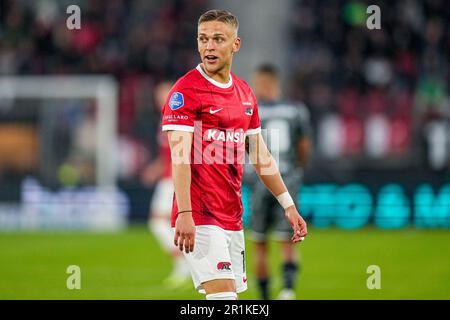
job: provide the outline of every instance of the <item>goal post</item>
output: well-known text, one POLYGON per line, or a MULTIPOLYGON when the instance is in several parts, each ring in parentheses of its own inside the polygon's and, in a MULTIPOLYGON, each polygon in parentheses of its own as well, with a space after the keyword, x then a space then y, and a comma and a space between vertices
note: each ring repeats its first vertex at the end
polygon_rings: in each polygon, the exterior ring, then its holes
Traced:
POLYGON ((115 185, 117 173, 117 121, 118 99, 118 88, 117 84, 113 78, 108 76, 2 76, 0 79, 0 98, 14 101, 14 99, 19 98, 25 99, 29 98, 40 99, 87 99, 94 98, 97 102, 98 121, 97 121, 96 144, 97 148, 96 157, 96 175, 97 185, 103 187, 111 187, 115 185))
MULTIPOLYGON (((43 126, 40 131, 47 139, 49 134, 53 134, 51 143, 47 144, 48 140, 36 137, 37 141, 42 144, 38 149, 40 154, 49 157, 39 161, 42 168, 49 168, 51 173, 61 177, 61 166, 54 168, 59 158, 53 158, 58 148, 72 151, 74 135, 81 133, 83 141, 89 143, 89 161, 94 169, 89 171, 92 178, 87 183, 79 185, 63 184, 48 187, 44 182, 46 175, 39 174, 23 175, 20 184, 20 197, 14 198, 2 197, 0 204, 0 230, 43 229, 71 229, 118 230, 127 225, 129 210, 129 198, 116 185, 119 172, 119 148, 117 127, 118 113, 118 84, 113 77, 106 75, 45 75, 21 76, 0 76, 0 98, 1 124, 9 134, 0 137, 6 146, 12 146, 8 139, 19 140, 14 132, 20 132, 20 116, 29 111, 34 114, 39 109, 38 115, 52 113, 50 125, 47 118, 37 118, 37 124, 43 126), (54 133, 52 125, 64 127, 74 119, 58 119, 67 114, 67 104, 85 119, 90 114, 89 110, 94 110, 95 118, 86 133, 85 127, 77 127, 76 133, 71 132, 70 142, 54 133), (16 131, 9 129, 14 126, 19 127, 16 131)), ((3 154, 20 151, 25 146, 19 145, 12 149, 3 150, 3 154)), ((74 127, 79 122, 73 122, 74 127)))

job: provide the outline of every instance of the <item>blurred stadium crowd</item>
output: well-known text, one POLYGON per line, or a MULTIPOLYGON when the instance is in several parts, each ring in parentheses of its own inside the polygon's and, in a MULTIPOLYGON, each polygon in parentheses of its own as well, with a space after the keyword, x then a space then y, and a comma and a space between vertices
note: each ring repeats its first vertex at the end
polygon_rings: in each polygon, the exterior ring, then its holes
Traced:
MULTIPOLYGON (((330 165, 343 163, 347 166, 380 167, 426 167, 435 170, 448 170, 450 149, 448 120, 450 115, 449 92, 450 5, 444 0, 429 0, 375 1, 381 8, 382 30, 369 30, 366 25, 368 3, 347 0, 325 1, 302 0, 295 1, 291 16, 287 18, 291 39, 288 84, 288 95, 291 99, 304 101, 311 112, 318 160, 326 161, 330 165)), ((82 9, 82 30, 70 30, 66 29, 67 7, 74 1, 62 0, 2 0, 0 4, 0 75, 57 74, 112 74, 119 82, 119 133, 124 146, 121 156, 129 160, 123 161, 122 178, 135 178, 146 163, 158 155, 157 134, 159 127, 159 106, 155 106, 153 90, 158 82, 168 79, 176 79, 198 63, 195 38, 197 17, 212 5, 208 0, 135 1, 115 0, 89 0, 75 1, 82 9)), ((86 133, 84 139, 93 141, 86 133)))
POLYGON ((449 168, 450 130, 448 122, 450 114, 449 88, 450 28, 449 22, 450 8, 448 1, 440 0, 406 0, 393 2, 385 1, 360 2, 356 1, 321 1, 305 0, 296 2, 296 8, 290 18, 292 28, 291 59, 289 64, 293 66, 291 98, 304 100, 310 108, 315 128, 317 146, 327 161, 343 159, 353 165, 372 168, 395 167, 423 167, 439 170, 449 168), (377 4, 381 10, 381 30, 372 30, 366 27, 366 7, 371 4, 377 4))
MULTIPOLYGON (((60 74, 68 75, 89 74, 112 74, 119 83, 119 102, 118 127, 122 149, 120 170, 123 178, 135 178, 145 162, 157 157, 157 133, 159 128, 160 106, 155 106, 153 91, 156 84, 163 80, 179 77, 197 63, 196 42, 196 21, 199 15, 206 10, 206 0, 185 1, 148 1, 144 0, 128 1, 119 0, 97 1, 86 0, 78 1, 43 0, 35 1, 6 0, 0 3, 0 75, 37 75, 60 74), (81 9, 82 28, 78 30, 68 30, 66 26, 66 8, 75 2, 81 9)), ((79 145, 91 145, 96 131, 90 129, 91 135, 85 133, 81 135, 79 145)), ((80 131, 87 132, 89 121, 80 121, 80 131)), ((96 151, 94 147, 87 148, 92 152, 96 151)))

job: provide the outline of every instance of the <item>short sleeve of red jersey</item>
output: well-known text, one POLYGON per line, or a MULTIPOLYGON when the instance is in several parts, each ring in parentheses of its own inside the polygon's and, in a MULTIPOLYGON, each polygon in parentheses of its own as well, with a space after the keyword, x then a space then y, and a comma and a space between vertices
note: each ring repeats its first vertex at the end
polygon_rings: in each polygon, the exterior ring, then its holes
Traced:
POLYGON ((261 132, 260 118, 259 117, 257 100, 255 96, 252 91, 253 102, 253 106, 252 115, 248 129, 246 133, 248 135, 252 135, 257 134, 261 132))
POLYGON ((197 120, 198 115, 197 111, 200 105, 199 101, 196 97, 193 88, 185 88, 175 85, 170 92, 166 102, 162 110, 163 115, 162 122, 162 131, 167 131, 172 130, 181 131, 194 132, 194 121, 197 120))

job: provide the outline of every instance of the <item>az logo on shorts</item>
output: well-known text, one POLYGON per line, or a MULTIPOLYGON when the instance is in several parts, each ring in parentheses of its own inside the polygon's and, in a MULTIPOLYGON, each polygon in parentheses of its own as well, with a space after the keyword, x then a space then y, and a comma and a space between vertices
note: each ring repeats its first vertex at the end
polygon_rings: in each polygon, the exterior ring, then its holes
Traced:
POLYGON ((231 263, 229 262, 220 262, 217 264, 217 268, 219 271, 228 270, 226 271, 231 271, 231 263))

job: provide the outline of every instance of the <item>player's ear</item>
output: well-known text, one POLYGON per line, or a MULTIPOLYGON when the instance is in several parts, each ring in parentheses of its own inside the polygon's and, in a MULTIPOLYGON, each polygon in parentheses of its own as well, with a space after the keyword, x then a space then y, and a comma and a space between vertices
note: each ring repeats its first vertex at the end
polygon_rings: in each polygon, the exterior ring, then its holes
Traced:
POLYGON ((239 37, 235 37, 237 38, 235 39, 233 44, 232 53, 235 53, 239 51, 241 43, 241 39, 239 37))

